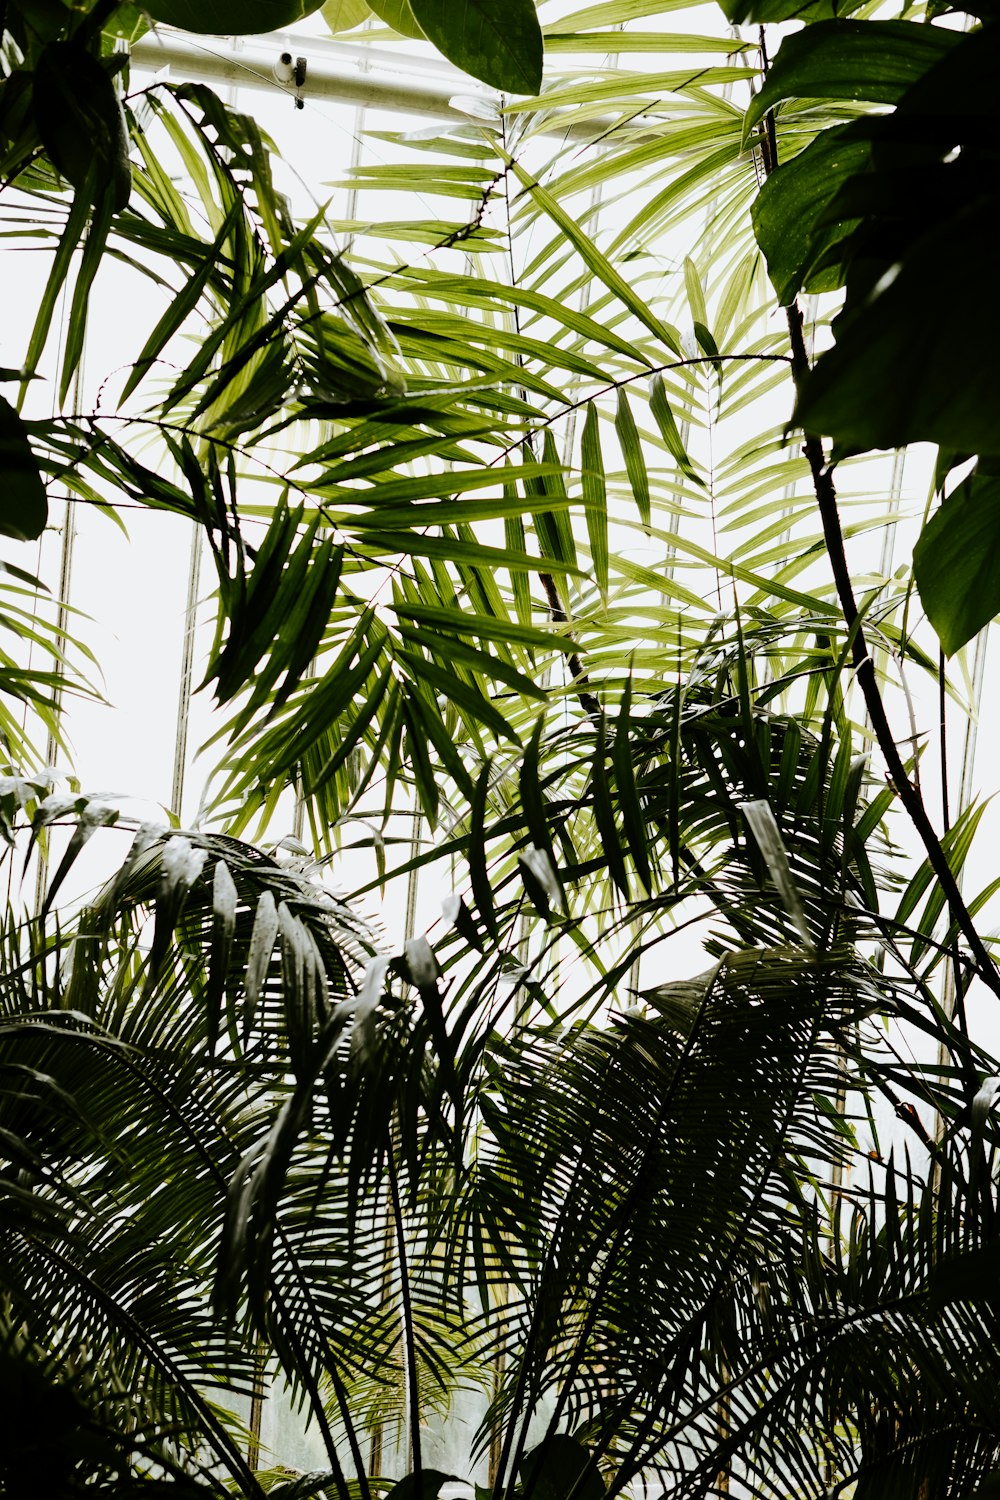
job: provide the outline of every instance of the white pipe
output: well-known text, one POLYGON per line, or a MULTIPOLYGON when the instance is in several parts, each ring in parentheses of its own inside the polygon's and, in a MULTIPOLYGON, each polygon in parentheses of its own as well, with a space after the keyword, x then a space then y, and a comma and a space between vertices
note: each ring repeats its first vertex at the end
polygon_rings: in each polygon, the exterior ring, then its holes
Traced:
POLYGON ((461 120, 475 118, 497 120, 500 112, 498 96, 474 83, 442 60, 409 57, 402 53, 288 33, 274 33, 265 38, 196 38, 159 28, 131 46, 132 68, 188 81, 280 92, 307 100, 330 99, 394 111, 461 120), (301 88, 275 77, 274 68, 283 53, 307 59, 306 80, 301 88))
MULTIPOLYGON (((324 99, 394 112, 428 116, 454 123, 468 123, 471 119, 498 127, 501 107, 499 95, 474 81, 441 58, 287 32, 249 38, 199 37, 159 27, 132 45, 130 56, 132 67, 164 78, 258 90, 276 90, 305 101, 324 99), (306 79, 301 88, 274 75, 283 53, 307 61, 306 79)), ((612 116, 575 119, 572 109, 558 109, 543 117, 540 133, 588 142, 602 138, 621 122, 612 116)), ((633 135, 640 125, 657 135, 663 126, 656 118, 643 115, 627 121, 633 135)))

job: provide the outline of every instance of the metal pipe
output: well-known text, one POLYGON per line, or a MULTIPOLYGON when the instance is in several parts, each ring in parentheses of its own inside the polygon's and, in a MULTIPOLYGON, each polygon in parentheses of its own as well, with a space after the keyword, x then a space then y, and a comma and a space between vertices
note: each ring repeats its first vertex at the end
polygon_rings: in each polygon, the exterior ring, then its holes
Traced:
MULTIPOLYGON (((192 82, 282 92, 295 102, 328 100, 397 113, 422 115, 454 123, 476 122, 499 127, 501 96, 472 80, 444 60, 365 45, 285 33, 273 33, 264 38, 195 37, 159 27, 132 45, 130 58, 133 69, 192 82), (306 76, 301 87, 273 71, 284 54, 307 61, 306 76)), ((573 110, 560 108, 543 113, 538 132, 584 143, 603 138, 623 122, 612 115, 578 118, 573 110)), ((633 137, 639 128, 658 136, 663 121, 642 114, 626 120, 633 137)))
POLYGON ((413 58, 399 52, 380 51, 374 59, 371 47, 278 32, 264 40, 256 38, 195 38, 159 28, 133 44, 130 55, 132 67, 163 76, 165 69, 186 81, 283 92, 293 99, 314 100, 328 99, 397 112, 422 114, 458 120, 498 117, 498 96, 472 82, 448 64, 427 57, 413 58), (274 67, 283 53, 307 59, 306 77, 301 87, 275 76, 274 67))

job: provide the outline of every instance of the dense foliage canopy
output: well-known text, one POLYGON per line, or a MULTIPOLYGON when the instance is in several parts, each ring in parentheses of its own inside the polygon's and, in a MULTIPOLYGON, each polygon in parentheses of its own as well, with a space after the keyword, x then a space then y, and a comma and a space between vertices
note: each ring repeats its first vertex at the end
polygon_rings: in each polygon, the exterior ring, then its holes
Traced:
POLYGON ((965 651, 1000 608, 995 374, 996 10, 737 0, 720 11, 667 0, 609 0, 574 11, 551 0, 328 0, 326 24, 366 46, 428 44, 499 92, 420 131, 398 133, 351 173, 353 219, 298 215, 277 187, 276 149, 255 120, 199 83, 140 78, 126 48, 155 23, 215 32, 275 30, 315 9, 304 2, 1 3, 0 211, 9 245, 49 257, 29 339, 0 373, 2 600, 0 824, 12 877, 38 869, 39 901, 9 900, 0 984, 0 1392, 14 1421, 0 1453, 0 1492, 138 1494, 435 1498, 446 1478, 430 1417, 476 1410, 464 1478, 522 1500, 595 1500, 650 1482, 673 1495, 960 1497, 992 1493, 1000 1463, 995 1057, 971 1006, 1000 999, 985 890, 963 889, 983 805, 948 780, 948 736, 965 723, 965 651), (216 624, 203 672, 218 709, 212 794, 195 828, 132 822, 126 805, 53 772, 73 694, 92 694, 85 631, 34 575, 25 545, 80 509, 119 519, 132 507, 175 513, 199 529, 212 564, 216 624), (81 372, 100 277, 142 277, 147 321, 89 402, 81 372), (263 1393, 285 1390, 321 1436, 325 1470, 297 1476, 259 1441, 263 1393), (904 449, 936 444, 933 495, 911 558, 891 553, 904 449), (116 822, 135 837, 100 889, 67 901, 80 851, 116 822), (374 891, 409 908, 405 941, 394 948, 368 916, 374 891), (426 934, 413 921, 418 877, 450 893, 426 934), (361 890, 334 893, 325 869, 353 847, 361 890))

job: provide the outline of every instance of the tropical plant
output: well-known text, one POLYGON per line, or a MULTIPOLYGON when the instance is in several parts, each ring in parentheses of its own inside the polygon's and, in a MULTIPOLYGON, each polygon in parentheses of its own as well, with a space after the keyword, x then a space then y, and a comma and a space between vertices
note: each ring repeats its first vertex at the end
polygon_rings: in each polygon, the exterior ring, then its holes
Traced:
MULTIPOLYGON (((7 5, 0 127, 9 231, 56 247, 12 402, 0 403, 6 535, 38 537, 48 504, 167 508, 201 525, 216 568, 218 616, 204 676, 220 706, 214 798, 196 830, 138 829, 127 862, 80 912, 55 913, 79 850, 118 810, 56 782, 12 709, 1 808, 10 843, 51 844, 49 887, 38 916, 9 915, 2 985, 4 1360, 28 1396, 69 1413, 65 1485, 366 1496, 390 1477, 423 1496, 442 1486, 421 1417, 464 1385, 487 1390, 470 1458, 494 1492, 590 1500, 659 1475, 675 1494, 963 1496, 998 1464, 994 1060, 969 1029, 967 991, 1000 986, 981 916, 997 883, 965 897, 961 878, 984 809, 955 801, 942 753, 940 832, 924 804, 932 753, 892 728, 896 682, 927 679, 944 720, 950 685, 915 614, 909 572, 860 560, 900 502, 880 462, 846 462, 870 446, 939 441, 938 490, 974 452, 981 458, 929 521, 914 558, 919 592, 946 651, 962 648, 1000 603, 970 541, 992 534, 993 366, 977 353, 960 376, 938 355, 967 280, 926 274, 944 246, 972 270, 987 331, 997 302, 984 247, 993 198, 992 17, 964 37, 922 12, 894 19, 770 1, 726 13, 735 25, 805 20, 768 63, 769 34, 666 32, 664 0, 614 0, 570 15, 539 5, 548 61, 542 92, 392 143, 393 160, 357 168, 349 251, 321 212, 300 224, 273 186, 273 148, 254 121, 197 84, 134 86, 115 39, 145 23, 128 6, 7 5), (348 842, 372 855, 368 890, 447 871, 445 922, 392 953, 317 873, 348 842), (92 411, 75 396, 92 286, 114 260, 146 276, 157 309, 92 411), (321 1431, 327 1471, 304 1479, 260 1471, 259 1392, 285 1383, 321 1431), (62 296, 69 308, 53 415, 31 406, 62 296), (311 843, 259 850, 238 840, 273 836, 290 786, 311 843), (828 353, 825 303, 797 304, 847 283, 828 353), (387 218, 378 195, 416 190, 413 218, 387 218), (907 816, 924 848, 915 862, 899 851, 907 816), (795 398, 803 450, 785 437, 795 398)), ((0 685, 58 733, 69 617, 22 624, 13 633, 48 649, 55 670, 5 665, 0 685)), ((469 64, 469 18, 496 8, 411 3, 370 8, 469 64)), ((512 28, 521 74, 485 76, 526 95, 538 81, 512 28)), ((366 7, 332 5, 330 25, 354 25, 366 7)))

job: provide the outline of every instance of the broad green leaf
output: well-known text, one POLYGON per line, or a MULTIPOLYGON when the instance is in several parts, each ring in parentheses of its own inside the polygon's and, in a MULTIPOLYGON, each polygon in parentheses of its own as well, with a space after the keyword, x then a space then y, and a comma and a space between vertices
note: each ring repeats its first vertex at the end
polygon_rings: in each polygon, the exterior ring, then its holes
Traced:
POLYGON ((452 63, 500 91, 519 94, 537 94, 541 88, 543 61, 542 36, 533 0, 409 0, 413 15, 424 33, 452 63))
POLYGON ((929 227, 903 255, 895 279, 872 293, 838 332, 836 346, 821 357, 803 387, 793 421, 807 430, 832 436, 841 452, 903 447, 912 442, 929 441, 966 453, 1000 454, 1000 427, 995 418, 1000 391, 993 352, 1000 340, 1000 299, 996 291, 995 222, 992 203, 975 200, 958 213, 929 227), (975 308, 975 337, 957 349, 954 330, 966 327, 970 308, 975 308))
POLYGON ((137 41, 149 31, 150 23, 142 6, 131 3, 119 4, 104 28, 105 36, 124 40, 131 44, 137 41))
POLYGON ((537 1500, 567 1500, 571 1494, 575 1500, 601 1500, 606 1491, 598 1466, 591 1453, 577 1438, 564 1434, 553 1434, 525 1454, 520 1464, 519 1475, 523 1487, 537 1500))
POLYGON ((817 23, 785 37, 761 88, 752 100, 744 121, 744 142, 768 112, 783 100, 820 98, 896 104, 907 89, 943 56, 961 42, 961 34, 923 24, 901 21, 833 21, 817 23))
POLYGON ((842 283, 844 273, 838 266, 827 266, 814 277, 813 268, 858 224, 856 219, 841 217, 831 221, 827 211, 842 184, 854 174, 865 171, 871 161, 871 142, 853 138, 851 125, 824 130, 801 152, 770 175, 754 201, 751 211, 756 238, 767 260, 768 272, 781 304, 789 304, 804 286, 814 291, 831 290, 842 283))
POLYGON ((0 533, 20 541, 37 539, 45 528, 48 516, 46 491, 23 423, 17 412, 6 399, 0 396, 0 533))
POLYGON ((142 8, 156 21, 197 33, 227 35, 252 35, 283 29, 321 8, 322 0, 143 0, 142 8))
POLYGON ((334 35, 352 30, 373 14, 372 10, 366 0, 325 0, 321 10, 324 21, 334 35))
POLYGON ((409 0, 369 0, 370 8, 374 14, 386 24, 401 35, 420 40, 424 39, 424 33, 416 20, 409 0))
POLYGON ((720 0, 721 7, 729 21, 735 25, 740 25, 750 21, 760 24, 765 24, 783 21, 799 21, 813 23, 822 20, 835 20, 849 15, 864 4, 864 0, 720 0))
POLYGON ((443 1485, 450 1482, 458 1482, 455 1477, 432 1469, 423 1469, 419 1477, 412 1473, 405 1476, 388 1490, 384 1500, 436 1500, 443 1485))
POLYGON ((956 488, 926 524, 913 550, 914 573, 922 604, 939 637, 944 654, 951 655, 973 638, 1000 610, 1000 475, 979 473, 977 469, 956 488))

